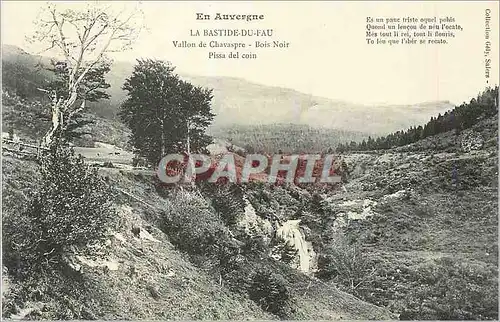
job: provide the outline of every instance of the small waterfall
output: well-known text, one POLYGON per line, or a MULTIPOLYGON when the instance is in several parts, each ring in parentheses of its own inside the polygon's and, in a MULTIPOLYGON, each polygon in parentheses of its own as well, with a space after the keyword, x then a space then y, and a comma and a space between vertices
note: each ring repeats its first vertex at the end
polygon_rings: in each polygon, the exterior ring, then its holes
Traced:
POLYGON ((315 257, 315 253, 311 243, 306 241, 304 235, 299 226, 300 220, 291 220, 287 221, 281 226, 277 230, 276 234, 279 239, 280 237, 297 250, 299 259, 298 269, 305 273, 311 272, 314 264, 315 257))
POLYGON ((305 236, 299 226, 301 220, 290 220, 285 222, 280 227, 276 220, 273 225, 269 220, 260 218, 256 213, 254 208, 245 196, 244 198, 245 206, 243 219, 238 223, 240 227, 244 228, 247 233, 252 234, 258 234, 266 238, 273 238, 274 230, 273 226, 279 226, 276 230, 275 237, 283 240, 295 249, 297 250, 298 264, 296 268, 305 273, 310 273, 315 268, 316 262, 316 256, 311 243, 305 240, 305 236))

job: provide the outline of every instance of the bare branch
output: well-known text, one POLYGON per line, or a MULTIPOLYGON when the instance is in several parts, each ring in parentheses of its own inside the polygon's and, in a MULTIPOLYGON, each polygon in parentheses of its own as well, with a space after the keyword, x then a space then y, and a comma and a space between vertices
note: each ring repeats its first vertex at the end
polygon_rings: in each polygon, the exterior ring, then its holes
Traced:
POLYGON ((56 12, 55 8, 51 10, 51 14, 52 12, 53 22, 58 29, 59 30, 60 40, 60 46, 68 62, 70 61, 70 57, 69 51, 65 42, 65 37, 63 31, 64 18, 61 23, 58 23, 57 17, 56 16, 56 12))
POLYGON ((118 48, 122 50, 128 48, 138 35, 138 31, 142 30, 142 25, 138 25, 135 19, 140 11, 136 10, 125 16, 125 6, 118 12, 113 14, 111 5, 87 7, 83 10, 75 10, 71 8, 63 11, 59 6, 49 4, 36 22, 39 27, 32 39, 39 42, 48 43, 45 50, 57 50, 63 57, 66 67, 65 72, 68 80, 62 93, 60 89, 53 98, 52 109, 52 129, 47 133, 45 143, 49 142, 58 127, 64 130, 74 116, 85 108, 85 102, 78 107, 74 106, 77 100, 82 99, 81 95, 86 95, 99 88, 101 84, 89 85, 83 93, 81 88, 86 76, 97 64, 105 59, 106 53, 112 52, 118 48))

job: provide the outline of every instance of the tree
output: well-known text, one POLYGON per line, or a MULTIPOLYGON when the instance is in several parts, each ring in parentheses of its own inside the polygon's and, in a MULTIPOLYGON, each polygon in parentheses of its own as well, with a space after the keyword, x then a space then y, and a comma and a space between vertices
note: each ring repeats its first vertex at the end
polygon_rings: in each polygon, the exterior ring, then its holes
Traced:
POLYGON ((102 96, 96 88, 102 87, 103 75, 110 68, 106 59, 106 53, 127 50, 138 36, 142 25, 142 12, 136 8, 131 11, 125 8, 115 13, 111 4, 99 3, 80 3, 72 4, 66 9, 60 8, 60 4, 49 3, 40 13, 36 23, 36 32, 29 40, 34 43, 47 44, 47 51, 53 51, 62 58, 58 66, 61 70, 62 82, 46 89, 41 89, 49 94, 51 99, 51 128, 44 136, 43 145, 48 147, 54 140, 54 136, 65 131, 73 118, 85 109, 85 99, 102 96), (81 102, 77 105, 78 98, 81 102))
POLYGON ((4 218, 4 246, 6 250, 4 254, 4 261, 11 272, 22 275, 42 268, 46 264, 61 265, 64 256, 70 252, 75 252, 79 254, 86 254, 89 250, 87 246, 104 241, 107 232, 114 222, 115 214, 112 205, 112 192, 109 186, 98 174, 96 169, 85 164, 81 156, 75 156, 73 150, 61 144, 52 144, 50 153, 43 156, 40 160, 41 181, 37 185, 37 190, 25 211, 16 216, 11 216, 4 218))
MULTIPOLYGON (((105 90, 111 86, 106 81, 105 76, 110 70, 111 62, 107 60, 103 60, 88 71, 82 80, 78 89, 78 99, 81 105, 84 102, 96 102, 105 99, 109 99, 110 95, 105 90)), ((66 87, 69 82, 70 71, 66 62, 61 61, 51 60, 52 67, 47 69, 55 75, 47 86, 50 93, 54 93, 59 97, 64 97, 66 91, 66 87)), ((85 134, 90 134, 80 130, 83 126, 94 123, 92 119, 86 118, 82 115, 82 111, 74 114, 72 119, 66 119, 67 123, 56 132, 56 135, 68 141, 78 138, 85 134)))
POLYGON ((286 318, 290 305, 293 301, 292 295, 287 280, 282 275, 264 267, 259 267, 252 276, 250 285, 248 289, 249 295, 252 300, 261 306, 264 310, 277 315, 281 318, 286 318))
POLYGON ((374 143, 375 145, 375 142, 371 136, 369 136, 366 145, 369 150, 371 150, 375 148, 374 143))
POLYGON ((144 157, 152 164, 156 164, 168 152, 172 153, 185 152, 203 152, 206 146, 211 143, 211 138, 204 133, 206 129, 213 119, 214 115, 211 111, 210 103, 212 98, 212 90, 196 87, 191 84, 180 79, 178 75, 173 73, 175 68, 169 63, 164 61, 147 59, 138 61, 131 76, 124 82, 123 89, 129 92, 126 101, 122 104, 119 116, 132 130, 131 142, 140 156, 144 157))

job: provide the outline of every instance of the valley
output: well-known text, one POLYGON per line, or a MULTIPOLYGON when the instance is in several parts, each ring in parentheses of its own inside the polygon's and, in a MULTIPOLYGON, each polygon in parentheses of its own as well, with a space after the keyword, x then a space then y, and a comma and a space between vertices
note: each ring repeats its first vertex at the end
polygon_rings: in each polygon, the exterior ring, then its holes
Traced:
MULTIPOLYGON (((130 152, 100 143, 94 148, 74 148, 92 163, 110 162, 115 166, 98 168, 100 174, 116 188, 115 206, 121 223, 110 233, 106 259, 92 267, 85 258, 68 258, 80 273, 97 281, 109 302, 90 311, 108 319, 135 318, 275 318, 254 305, 244 294, 238 296, 241 285, 229 274, 219 286, 213 264, 200 262, 185 243, 200 242, 199 236, 185 240, 196 231, 182 223, 184 237, 176 237, 162 228, 165 214, 171 216, 186 207, 180 218, 194 220, 193 225, 209 225, 207 232, 217 227, 236 236, 236 240, 243 243, 249 237, 274 259, 262 261, 244 254, 247 267, 232 268, 241 276, 261 265, 284 277, 294 300, 285 314, 288 318, 331 319, 420 319, 441 318, 487 319, 496 317, 497 271, 498 254, 497 239, 498 152, 495 145, 478 150, 462 151, 471 132, 497 135, 496 119, 487 119, 454 140, 460 145, 447 145, 448 152, 421 149, 429 143, 419 142, 419 149, 406 147, 375 153, 346 153, 341 156, 350 168, 348 181, 333 189, 323 190, 312 187, 249 185, 214 188, 202 185, 194 190, 181 191, 158 189, 154 184, 154 173, 130 171, 120 164, 131 164, 130 152), (282 265, 284 257, 272 240, 283 240, 296 249, 287 265, 282 265), (196 299, 196 309, 188 309, 188 301, 196 299), (140 237, 133 234, 133 227, 141 229, 140 237), (458 169, 459 180, 453 178, 453 168, 458 169), (109 269, 101 268, 112 262, 117 264, 109 269), (211 219, 217 212, 223 219, 211 219)), ((4 212, 15 214, 33 187, 27 179, 33 176, 29 163, 4 155, 4 212)), ((23 303, 32 317, 43 317, 57 299, 50 298, 23 303)), ((447 142, 447 132, 440 136, 426 140, 447 142)), ((10 292, 15 292, 16 282, 9 280, 10 292)))
POLYGON ((206 147, 211 158, 218 160, 228 153, 233 154, 239 171, 245 156, 256 152, 264 155, 304 153, 334 154, 343 181, 329 184, 267 184, 265 174, 245 184, 214 184, 202 180, 191 184, 163 185, 155 175, 156 164, 143 164, 130 140, 133 131, 117 118, 118 107, 126 97, 121 87, 133 68, 129 63, 116 62, 107 76, 111 100, 94 102, 80 117, 83 124, 65 151, 55 150, 52 167, 39 167, 46 160, 24 150, 19 141, 36 147, 49 126, 46 98, 40 97, 35 87, 54 75, 34 73, 32 62, 43 60, 16 48, 4 46, 3 130, 2 173, 3 274, 2 305, 4 319, 98 319, 121 320, 135 319, 324 320, 498 320, 498 87, 486 91, 449 113, 453 106, 448 102, 430 102, 408 106, 388 105, 371 107, 312 96, 289 89, 260 85, 236 78, 181 75, 184 80, 213 89, 212 111, 217 115, 207 132, 214 140, 206 147), (74 234, 85 234, 107 209, 85 196, 109 200, 111 219, 102 242, 91 244, 75 243, 70 247, 42 248, 44 239, 75 240, 74 234), (108 193, 98 194, 100 185, 107 187, 108 193), (41 212, 47 205, 59 210, 41 212), (90 187, 81 183, 90 178, 90 187), (54 232, 71 231, 66 236, 54 232))

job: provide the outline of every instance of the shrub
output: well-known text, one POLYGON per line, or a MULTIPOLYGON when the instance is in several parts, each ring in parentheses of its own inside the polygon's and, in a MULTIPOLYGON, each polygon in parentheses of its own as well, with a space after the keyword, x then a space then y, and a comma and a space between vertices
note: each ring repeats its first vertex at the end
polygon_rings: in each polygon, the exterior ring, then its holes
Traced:
POLYGON ((290 264, 297 256, 298 250, 287 241, 286 241, 281 238, 273 238, 270 245, 272 252, 273 257, 277 257, 281 261, 287 264, 290 264))
POLYGON ((221 241, 229 238, 227 229, 224 229, 223 224, 218 217, 212 210, 207 202, 201 196, 197 196, 193 193, 179 191, 171 200, 172 204, 169 212, 164 214, 162 225, 163 231, 168 235, 170 240, 182 250, 194 255, 201 255, 214 253, 221 241))
POLYGON ((287 281, 280 275, 266 268, 260 268, 253 274, 248 292, 251 299, 260 305, 263 309, 280 317, 286 317, 291 299, 291 294, 287 285, 287 281))
POLYGON ((5 294, 5 298, 2 302, 2 316, 8 319, 11 315, 20 313, 20 309, 26 306, 26 303, 32 302, 33 311, 28 314, 25 319, 63 320, 76 319, 94 320, 100 317, 101 319, 108 312, 113 310, 115 302, 113 298, 106 294, 106 290, 98 279, 89 276, 85 276, 79 272, 71 271, 61 267, 50 271, 46 271, 43 275, 35 276, 31 276, 18 283, 10 284, 8 290, 5 294))
POLYGON ((345 290, 351 293, 356 293, 356 289, 363 284, 369 282, 375 271, 357 245, 348 243, 345 238, 341 236, 337 236, 327 248, 322 253, 318 259, 318 269, 317 276, 324 279, 332 280, 345 290))
POLYGON ((240 186, 235 184, 217 185, 203 182, 199 182, 198 185, 205 196, 209 198, 212 206, 227 227, 234 227, 243 214, 245 206, 245 203, 243 199, 243 191, 240 186))
POLYGON ((225 225, 223 220, 203 197, 194 192, 179 191, 172 197, 170 210, 163 215, 162 229, 169 236, 169 240, 177 247, 191 256, 191 260, 197 265, 208 269, 213 273, 215 278, 235 292, 246 294, 264 309, 281 317, 286 316, 291 296, 285 280, 282 276, 262 267, 257 269, 251 264, 260 259, 268 248, 262 241, 261 236, 241 235, 237 236, 244 241, 237 241, 225 225))
POLYGON ((192 192, 179 191, 171 200, 172 202, 170 211, 164 214, 162 220, 162 230, 168 235, 171 242, 181 250, 189 254, 196 263, 200 266, 208 266, 207 268, 218 272, 221 276, 232 269, 234 262, 234 258, 238 253, 239 246, 231 236, 230 232, 219 217, 213 210, 208 203, 202 196, 192 192))
POLYGON ((57 144, 53 146, 50 152, 43 156, 40 163, 41 181, 38 190, 24 212, 15 217, 11 216, 4 218, 4 257, 6 265, 14 275, 40 269, 42 265, 62 263, 63 255, 69 250, 79 252, 86 251, 86 246, 102 241, 108 228, 113 221, 113 213, 110 202, 111 194, 109 188, 97 174, 97 170, 85 165, 82 157, 75 157, 73 150, 57 144))

